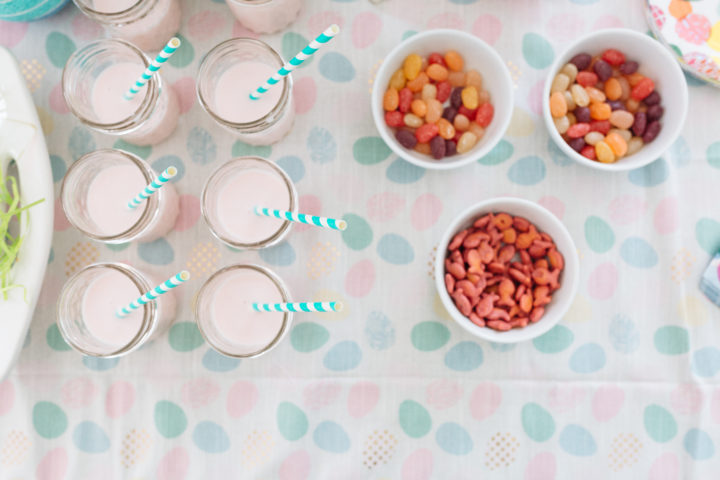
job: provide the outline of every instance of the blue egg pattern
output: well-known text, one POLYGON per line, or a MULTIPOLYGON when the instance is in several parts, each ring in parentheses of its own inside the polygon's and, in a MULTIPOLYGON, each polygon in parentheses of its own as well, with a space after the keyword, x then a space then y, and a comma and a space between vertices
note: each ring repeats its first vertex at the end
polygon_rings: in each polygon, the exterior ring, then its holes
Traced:
POLYGON ((451 422, 440 425, 436 433, 436 441, 441 448, 446 452, 455 455, 465 455, 471 452, 474 446, 473 440, 465 429, 456 423, 451 422))
POLYGON ((192 435, 192 440, 199 449, 207 453, 221 453, 227 451, 230 447, 230 438, 221 426, 211 421, 204 421, 197 424, 192 435))
POLYGON ((653 187, 661 184, 669 177, 669 167, 667 161, 663 158, 659 158, 659 159, 641 168, 629 171, 628 177, 630 182, 638 186, 645 187, 653 187))
POLYGON ((54 182, 58 182, 62 180, 66 172, 67 168, 64 160, 60 156, 50 154, 50 161, 53 180, 54 182))
POLYGON ((421 179, 425 174, 426 170, 410 163, 402 159, 397 158, 389 165, 386 171, 386 177, 392 182, 400 184, 408 184, 413 183, 421 179))
POLYGON ((284 170, 295 184, 304 178, 305 173, 305 169, 304 165, 302 161, 299 157, 293 155, 285 156, 279 158, 275 163, 284 170))
POLYGON ((332 162, 335 158, 337 154, 337 145, 333 137, 327 129, 317 127, 313 127, 307 139, 307 146, 312 161, 319 164, 324 164, 332 162))
POLYGON ((640 346, 640 333, 635 324, 630 318, 622 314, 618 314, 611 320, 609 328, 609 335, 611 344, 615 350, 621 353, 628 354, 634 352, 640 346))
POLYGON ((653 268, 658 262, 658 256, 653 247, 644 239, 637 237, 629 237, 621 245, 620 250, 620 254, 623 260, 630 265, 639 268, 653 268))
POLYGON ((548 152, 553 163, 557 165, 562 167, 567 166, 573 163, 573 160, 569 157, 560 149, 552 138, 549 138, 547 144, 548 152))
POLYGON ((519 159, 511 166, 508 172, 508 178, 513 182, 520 185, 531 186, 540 182, 545 178, 546 172, 546 168, 542 158, 535 156, 527 156, 519 159))
POLYGON ((96 149, 96 144, 94 138, 86 128, 77 125, 71 132, 68 142, 68 150, 73 160, 77 160, 84 155, 96 149))
POLYGON ((395 234, 387 234, 380 238, 377 246, 378 256, 389 263, 396 265, 405 265, 411 263, 414 258, 413 248, 407 240, 399 235, 395 234))
POLYGON ((105 371, 113 368, 119 363, 120 359, 118 358, 106 358, 96 357, 82 356, 82 362, 85 366, 91 370, 98 371, 105 371))
POLYGON ((231 371, 238 367, 242 360, 236 358, 228 357, 219 353, 212 349, 208 349, 206 353, 203 356, 202 361, 202 365, 207 369, 214 372, 226 372, 231 371))
POLYGON ((591 456, 595 454, 597 450, 597 445, 593 436, 588 430, 578 425, 571 424, 566 426, 561 432, 559 438, 559 442, 562 449, 568 453, 575 456, 591 456))
POLYGON ((322 75, 329 80, 340 83, 350 82, 355 76, 355 69, 350 61, 343 55, 337 52, 331 51, 323 56, 320 60, 318 68, 321 74, 322 75))
POLYGON ((464 341, 455 345, 446 353, 444 361, 446 366, 451 369, 457 371, 470 371, 479 367, 483 361, 483 352, 481 347, 477 343, 470 341, 464 341))
POLYGON ((212 135, 201 127, 196 126, 191 129, 188 135, 186 146, 188 154, 192 162, 202 165, 208 164, 214 161, 217 155, 217 147, 212 135))
POLYGON ((262 260, 271 265, 278 266, 286 266, 290 265, 294 262, 296 257, 295 252, 291 245, 287 242, 283 242, 272 247, 266 248, 259 251, 259 255, 262 260))
POLYGON ((379 311, 372 311, 368 316, 364 332, 368 343, 373 350, 384 350, 391 347, 395 341, 395 330, 390 320, 386 315, 379 311))
POLYGON ((709 434, 702 430, 695 428, 691 428, 684 437, 683 442, 684 450, 695 460, 706 460, 712 458, 715 453, 714 443, 709 434))
POLYGON ((326 354, 323 360, 324 366, 330 370, 335 371, 347 371, 356 368, 359 364, 362 358, 362 351, 356 342, 347 340, 340 342, 332 347, 326 354))
POLYGON ((334 453, 342 453, 350 450, 351 442, 349 436, 341 426, 335 422, 331 421, 322 421, 315 429, 313 433, 313 441, 320 449, 334 453))
POLYGON ((138 244, 138 255, 146 262, 153 265, 168 265, 173 262, 175 255, 172 247, 165 238, 160 238, 151 242, 138 244))
POLYGON ((606 361, 606 356, 602 347, 595 343, 588 343, 581 346, 571 355, 569 363, 571 370, 577 373, 592 373, 604 368, 606 361))
POLYGON ((703 378, 712 378, 720 372, 720 349, 711 346, 709 347, 705 347, 694 352, 692 356, 692 369, 695 374, 703 378))
POLYGON ((107 451, 110 447, 110 441, 107 435, 102 428, 92 421, 84 421, 77 425, 73 432, 72 439, 77 448, 86 453, 101 453, 107 451))

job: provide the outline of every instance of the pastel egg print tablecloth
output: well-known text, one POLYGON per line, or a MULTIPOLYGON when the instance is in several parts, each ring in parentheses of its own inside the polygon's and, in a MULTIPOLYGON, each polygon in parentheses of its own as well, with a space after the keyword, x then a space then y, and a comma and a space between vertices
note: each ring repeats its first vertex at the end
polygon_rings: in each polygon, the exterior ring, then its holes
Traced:
POLYGON ((690 115, 681 136, 662 158, 641 170, 608 175, 581 166, 564 156, 550 141, 541 118, 542 89, 551 62, 569 41, 590 30, 621 26, 646 32, 644 2, 623 0, 481 1, 308 1, 298 20, 283 32, 261 37, 288 58, 331 22, 341 26, 340 36, 294 73, 297 119, 290 136, 272 147, 252 147, 237 141, 211 121, 194 99, 195 74, 205 52, 228 37, 253 35, 233 20, 224 2, 183 1, 182 47, 162 71, 180 97, 182 113, 177 131, 162 145, 140 148, 87 130, 70 114, 61 97, 60 71, 71 52, 104 33, 70 4, 58 15, 34 24, 0 23, 0 41, 17 55, 33 93, 47 137, 57 194, 66 167, 91 149, 115 146, 136 152, 158 170, 176 164, 182 211, 172 234, 151 243, 110 247, 89 241, 72 228, 57 206, 52 254, 37 313, 16 367, 0 385, 0 477, 4 479, 386 479, 655 479, 718 479, 720 475, 720 312, 696 288, 702 271, 720 245, 717 187, 720 181, 719 91, 690 79, 690 115), (469 204, 503 194, 539 202, 564 221, 576 242, 581 260, 581 286, 569 314, 545 336, 517 345, 491 344, 469 335, 448 317, 435 292, 431 269, 438 239, 451 219, 469 204), (423 171, 394 156, 380 139, 370 116, 369 95, 374 75, 384 55, 407 35, 437 26, 464 30, 483 38, 503 56, 513 77, 516 105, 507 135, 491 153, 464 169, 448 172, 423 171), (61 340, 53 311, 64 280, 84 265, 99 261, 124 261, 163 277, 188 268, 194 280, 178 290, 179 312, 170 332, 145 348, 117 361, 83 358, 61 340), (337 314, 299 314, 281 346, 259 359, 236 361, 216 354, 203 342, 190 310, 200 283, 222 265, 250 261, 269 266, 286 281, 295 299, 337 299, 347 305, 337 314), (257 252, 234 252, 215 241, 199 216, 199 196, 205 179, 223 160, 254 153, 276 161, 296 182, 302 211, 343 217, 351 226, 343 233, 298 226, 281 245, 257 252))

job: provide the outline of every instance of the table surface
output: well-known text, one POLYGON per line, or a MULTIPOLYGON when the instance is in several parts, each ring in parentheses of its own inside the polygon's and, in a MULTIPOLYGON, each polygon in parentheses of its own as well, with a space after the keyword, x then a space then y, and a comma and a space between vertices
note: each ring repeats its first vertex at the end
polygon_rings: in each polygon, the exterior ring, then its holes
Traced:
POLYGON ((82 153, 114 145, 134 151, 158 169, 177 164, 182 211, 174 232, 156 242, 113 248, 89 241, 68 225, 57 204, 52 255, 34 321, 16 367, 0 385, 0 477, 53 479, 180 478, 385 478, 668 479, 716 477, 720 465, 720 312, 697 290, 699 276, 720 243, 716 204, 720 169, 719 91, 690 80, 690 113, 682 135, 663 158, 638 171, 607 175, 575 164, 552 145, 540 116, 542 86, 552 59, 571 39, 594 29, 619 26, 646 32, 642 1, 615 0, 489 1, 458 0, 425 2, 390 0, 385 2, 313 0, 288 30, 262 38, 288 57, 332 21, 344 29, 337 39, 294 75, 298 118, 289 137, 271 147, 254 148, 237 141, 211 121, 194 99, 194 79, 201 56, 220 40, 250 34, 234 21, 223 1, 183 1, 182 48, 162 71, 180 96, 183 113, 173 137, 159 146, 139 148, 87 130, 69 113, 61 98, 60 73, 71 51, 104 34, 71 4, 55 17, 31 24, 0 23, 0 41, 16 54, 26 75, 47 136, 57 194, 64 172, 82 153), (581 262, 581 287, 569 314, 549 333, 536 341, 507 346, 476 340, 447 317, 434 290, 430 267, 441 231, 465 205, 502 194, 539 201, 563 220, 577 243, 581 262), (387 51, 412 32, 437 27, 459 28, 481 36, 505 57, 515 84, 516 107, 506 136, 493 154, 452 173, 421 170, 397 158, 382 144, 372 122, 368 98, 374 74, 387 51), (172 329, 152 344, 121 360, 84 359, 62 342, 53 313, 59 290, 69 275, 94 261, 124 261, 162 276, 187 267, 195 278, 178 292, 179 311, 172 329), (253 262, 269 266, 286 281, 295 299, 340 299, 347 307, 341 314, 297 314, 291 332, 277 349, 258 359, 236 361, 215 354, 201 338, 191 315, 192 300, 204 279, 223 264, 253 262), (350 219, 351 228, 344 233, 296 227, 283 245, 258 252, 233 252, 214 239, 199 216, 199 196, 205 177, 227 158, 250 153, 268 157, 286 169, 297 185, 302 210, 350 219))

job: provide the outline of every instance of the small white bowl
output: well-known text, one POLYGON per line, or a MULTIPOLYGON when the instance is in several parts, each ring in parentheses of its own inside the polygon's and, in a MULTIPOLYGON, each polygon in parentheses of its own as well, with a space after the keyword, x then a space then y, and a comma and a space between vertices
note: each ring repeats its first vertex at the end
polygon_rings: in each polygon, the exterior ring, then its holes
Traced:
POLYGON ((658 159, 676 140, 685 122, 688 108, 688 91, 685 77, 673 56, 657 41, 646 35, 629 29, 604 29, 589 34, 576 41, 565 52, 558 56, 550 68, 543 92, 543 115, 547 130, 559 148, 569 157, 582 164, 596 169, 608 171, 624 171, 639 168, 649 164, 658 159), (657 91, 661 96, 665 112, 661 120, 662 128, 660 134, 651 142, 634 154, 620 159, 616 162, 608 164, 588 159, 571 148, 556 130, 549 107, 550 88, 554 77, 568 61, 577 54, 584 52, 594 56, 609 48, 617 49, 623 52, 628 60, 633 60, 639 63, 639 72, 653 80, 657 91))
POLYGON ((468 208, 452 221, 440 241, 435 262, 435 281, 437 290, 443 304, 454 320, 463 328, 474 335, 489 341, 500 343, 515 343, 532 339, 545 333, 555 326, 568 310, 577 292, 579 284, 579 260, 575 244, 566 228, 551 212, 531 201, 516 198, 501 197, 483 201, 468 208), (545 315, 536 323, 532 323, 524 328, 501 332, 485 327, 475 325, 457 309, 445 286, 445 268, 444 264, 448 245, 456 233, 470 226, 478 217, 491 212, 495 213, 504 212, 527 219, 537 227, 538 231, 547 233, 553 238, 558 250, 564 256, 565 266, 560 278, 560 288, 553 294, 551 303, 545 306, 545 315))
POLYGON ((502 138, 510 122, 513 109, 513 84, 508 70, 499 54, 487 44, 477 37, 461 31, 448 29, 436 29, 416 34, 397 45, 386 57, 378 71, 374 81, 371 99, 371 107, 376 127, 386 144, 399 156, 407 161, 423 168, 440 170, 457 168, 477 160, 489 152, 502 138), (475 69, 483 76, 483 88, 489 92, 494 109, 494 117, 485 134, 475 147, 468 152, 437 160, 431 157, 403 147, 395 138, 393 129, 386 124, 384 119, 383 98, 392 74, 401 67, 405 58, 413 52, 425 57, 434 52, 444 53, 449 50, 456 50, 464 57, 465 69, 475 69))

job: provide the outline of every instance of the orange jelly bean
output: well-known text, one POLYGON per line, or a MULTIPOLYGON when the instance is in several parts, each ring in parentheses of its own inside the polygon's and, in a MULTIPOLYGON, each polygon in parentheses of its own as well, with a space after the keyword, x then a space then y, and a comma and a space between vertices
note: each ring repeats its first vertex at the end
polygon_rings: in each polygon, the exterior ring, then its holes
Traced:
POLYGON ((459 71, 463 70, 464 62, 463 58, 457 51, 451 50, 445 53, 444 60, 448 67, 452 71, 459 71))
POLYGON ((441 118, 437 123, 439 130, 439 136, 447 140, 454 138, 456 131, 454 126, 445 118, 441 118))
POLYGON ((407 82, 406 86, 413 92, 420 92, 424 86, 429 82, 429 78, 425 72, 420 72, 414 79, 407 82))
POLYGON ((448 77, 448 70, 443 66, 439 64, 432 64, 427 68, 426 72, 429 78, 437 82, 445 81, 448 77))
POLYGON ((627 143, 620 134, 614 132, 610 132, 605 138, 605 142, 612 150, 616 157, 622 157, 627 153, 628 147, 627 143))
POLYGON ((416 115, 421 118, 426 116, 427 110, 427 106, 426 102, 420 99, 412 100, 411 107, 411 111, 416 115))
POLYGON ((384 110, 389 111, 393 111, 397 109, 399 104, 399 94, 397 89, 393 88, 389 88, 385 93, 383 99, 383 106, 384 110))
POLYGON ((609 100, 613 101, 621 98, 623 91, 621 84, 617 78, 611 78, 606 81, 604 86, 605 94, 609 100))
POLYGON ((560 92, 556 92, 551 95, 550 100, 550 107, 551 115, 555 118, 559 118, 565 116, 567 113, 567 102, 564 95, 560 92))
POLYGON ((590 106, 590 115, 592 119, 597 120, 605 120, 609 119, 612 112, 610 105, 606 103, 592 103, 590 106))

